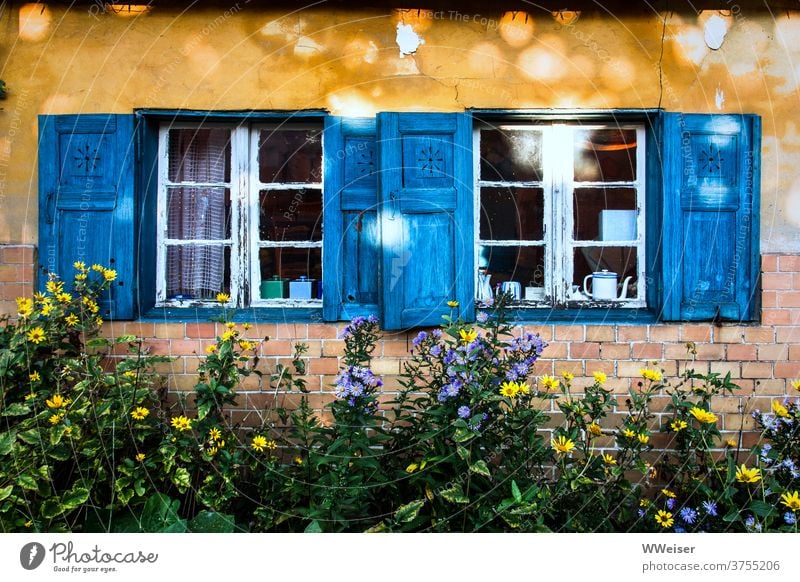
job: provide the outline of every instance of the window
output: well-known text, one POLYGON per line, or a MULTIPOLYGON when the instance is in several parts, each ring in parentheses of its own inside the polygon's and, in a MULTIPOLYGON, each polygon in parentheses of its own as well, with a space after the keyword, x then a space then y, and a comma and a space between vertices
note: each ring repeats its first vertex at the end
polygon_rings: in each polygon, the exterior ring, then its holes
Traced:
POLYGON ((233 126, 206 124, 163 124, 159 132, 157 283, 157 306, 194 306, 214 303, 218 293, 229 294, 231 305, 252 305, 321 306, 322 278, 322 145, 321 127, 313 124, 260 124, 233 126))
POLYGON ((479 123, 475 129, 476 225, 476 237, 478 267, 477 298, 484 299, 496 289, 511 290, 523 305, 533 307, 556 306, 595 306, 642 307, 646 305, 645 247, 645 126, 640 124, 552 123, 529 124, 511 123, 479 123))
POLYGON ((101 306, 103 318, 155 317, 205 320, 218 314, 217 292, 230 294, 230 306, 251 308, 243 317, 268 321, 338 321, 370 313, 378 314, 387 330, 439 324, 456 299, 461 319, 475 319, 475 299, 499 283, 520 295, 515 315, 521 322, 558 318, 574 321, 644 318, 650 321, 750 321, 758 319, 760 120, 757 116, 644 112, 496 113, 382 113, 371 119, 339 118, 322 113, 142 111, 135 114, 42 115, 39 120, 39 264, 42 272, 71 273, 74 260, 109 265, 119 274, 101 306))

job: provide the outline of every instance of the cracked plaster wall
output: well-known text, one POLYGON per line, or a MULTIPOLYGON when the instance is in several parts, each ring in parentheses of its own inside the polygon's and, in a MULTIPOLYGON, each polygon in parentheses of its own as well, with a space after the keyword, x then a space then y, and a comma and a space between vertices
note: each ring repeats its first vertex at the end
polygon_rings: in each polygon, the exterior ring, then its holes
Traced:
MULTIPOLYGON (((763 117, 762 211, 762 252, 800 252, 800 119, 797 115, 800 71, 800 11, 773 16, 763 13, 723 15, 728 27, 719 50, 709 49, 705 21, 716 13, 670 14, 664 27, 661 16, 553 16, 548 13, 464 14, 456 12, 304 10, 290 15, 234 5, 228 10, 194 10, 185 14, 162 9, 133 18, 53 6, 26 11, 25 5, 1 13, 0 40, 3 68, 0 76, 12 90, 0 113, 0 243, 36 243, 36 114, 48 113, 130 112, 133 108, 288 109, 324 108, 338 115, 368 116, 380 111, 458 111, 467 108, 648 108, 660 106, 672 111, 757 113, 763 117), (401 58, 397 40, 399 23, 420 37, 422 44, 401 58)), ((712 31, 719 36, 719 22, 712 31)))

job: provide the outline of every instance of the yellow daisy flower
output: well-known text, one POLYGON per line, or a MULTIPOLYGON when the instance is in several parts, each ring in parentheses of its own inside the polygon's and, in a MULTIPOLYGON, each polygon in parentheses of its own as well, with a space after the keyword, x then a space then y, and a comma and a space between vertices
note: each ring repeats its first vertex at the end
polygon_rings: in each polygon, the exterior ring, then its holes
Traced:
POLYGON ((779 417, 788 418, 790 415, 788 409, 784 405, 777 401, 772 401, 771 406, 774 413, 779 417))
POLYGON ((605 383, 607 381, 607 377, 605 373, 598 371, 594 371, 593 375, 595 382, 601 385, 605 383))
POLYGON ((46 400, 45 402, 48 408, 54 409, 58 409, 64 407, 68 402, 63 396, 59 394, 54 394, 51 398, 46 400))
POLYGON ((659 510, 654 517, 655 521, 663 528, 671 527, 674 523, 673 514, 669 512, 663 510, 659 510))
POLYGON ((657 370, 653 370, 645 368, 640 369, 640 374, 642 378, 648 380, 652 382, 658 382, 662 380, 662 376, 661 372, 657 370))
POLYGON ((212 427, 209 431, 209 438, 214 441, 220 440, 222 435, 221 431, 216 427, 212 427))
POLYGON ((135 420, 144 420, 150 413, 148 409, 144 407, 137 407, 130 413, 131 417, 135 420))
POLYGON ((211 344, 205 348, 206 353, 211 354, 215 353, 217 350, 217 345, 215 344, 211 344))
POLYGON ((139 453, 135 456, 135 460, 138 462, 141 462, 145 460, 146 456, 144 453, 139 453))
POLYGON ((191 425, 192 421, 188 418, 182 415, 171 419, 171 423, 172 427, 181 432, 189 430, 192 428, 191 425))
POLYGON ((515 398, 519 391, 519 385, 515 382, 505 382, 501 385, 500 392, 501 395, 510 398, 515 398))
POLYGON ((688 427, 688 423, 683 420, 677 419, 670 423, 670 427, 671 427, 673 431, 678 432, 687 428, 688 427))
POLYGON ((117 278, 117 274, 116 270, 107 269, 103 271, 103 276, 105 280, 109 282, 113 281, 117 278))
POLYGON ((471 343, 475 341, 478 336, 478 332, 472 329, 467 330, 463 329, 459 331, 460 339, 462 343, 466 345, 471 343))
POLYGON ((448 307, 453 308, 457 308, 459 305, 459 303, 460 302, 452 300, 454 301, 448 301, 447 303, 448 307))
POLYGON ((546 391, 554 390, 558 388, 559 382, 555 377, 547 375, 543 375, 540 379, 540 383, 546 391))
POLYGON ((575 442, 562 435, 553 440, 551 444, 552 449, 557 453, 561 454, 565 454, 569 453, 575 449, 575 442))
POLYGON ((756 468, 748 469, 744 463, 739 467, 737 467, 736 474, 736 481, 744 483, 758 483, 761 479, 761 473, 760 469, 756 468))
POLYGON ((65 319, 65 321, 68 327, 72 327, 78 324, 79 320, 79 318, 74 314, 69 314, 65 319))
POLYGON ((260 435, 256 435, 258 436, 253 437, 251 444, 251 448, 258 452, 263 452, 267 445, 267 439, 260 435))
POLYGON ((590 435, 594 436, 598 436, 602 435, 602 429, 599 424, 595 423, 597 422, 592 422, 587 426, 587 430, 590 435))
POLYGON ((218 293, 216 296, 216 301, 220 303, 227 303, 231 300, 229 294, 225 293, 218 293))
POLYGON ((29 374, 29 378, 31 382, 36 382, 41 380, 41 377, 38 371, 34 371, 33 373, 29 374))
POLYGON ((701 423, 706 424, 714 424, 717 420, 717 416, 714 414, 701 408, 695 406, 689 411, 691 415, 701 423))
POLYGON ((793 491, 792 493, 786 492, 781 495, 781 503, 789 509, 796 512, 796 511, 800 510, 800 493, 797 491, 793 491))
POLYGON ((45 340, 45 333, 42 327, 36 327, 28 332, 27 336, 27 340, 34 344, 38 344, 45 340))

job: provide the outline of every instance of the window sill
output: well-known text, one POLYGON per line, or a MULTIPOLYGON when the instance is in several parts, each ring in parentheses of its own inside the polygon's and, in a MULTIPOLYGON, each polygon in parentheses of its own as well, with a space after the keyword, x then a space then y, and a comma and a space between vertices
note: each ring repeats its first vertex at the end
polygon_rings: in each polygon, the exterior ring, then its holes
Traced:
POLYGON ((258 323, 319 323, 323 321, 322 307, 253 307, 237 309, 233 308, 209 307, 165 307, 155 307, 141 314, 138 321, 149 322, 207 322, 221 319, 224 315, 228 321, 258 323))
POLYGON ((589 324, 607 324, 636 325, 656 323, 660 321, 654 311, 646 308, 622 308, 617 305, 612 304, 604 307, 583 307, 562 309, 548 308, 529 308, 514 306, 509 307, 509 321, 522 324, 549 324, 553 323, 578 325, 589 324))

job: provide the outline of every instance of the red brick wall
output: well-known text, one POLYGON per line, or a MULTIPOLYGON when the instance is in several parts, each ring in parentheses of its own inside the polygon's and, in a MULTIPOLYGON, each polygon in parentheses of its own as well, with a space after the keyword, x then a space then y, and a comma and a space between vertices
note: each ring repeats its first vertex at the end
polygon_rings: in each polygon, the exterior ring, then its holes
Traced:
MULTIPOLYGON (((748 413, 757 408, 768 411, 772 399, 795 392, 790 382, 800 377, 800 255, 766 255, 762 257, 762 323, 758 325, 670 324, 631 325, 618 324, 600 325, 526 325, 523 330, 538 333, 550 344, 536 368, 536 374, 570 372, 576 376, 574 387, 583 387, 595 370, 608 374, 609 384, 620 396, 617 414, 624 414, 624 392, 638 381, 640 368, 647 362, 656 361, 671 377, 691 362, 685 344, 693 343, 697 353, 693 367, 700 372, 729 372, 742 389, 733 397, 716 401, 716 411, 722 416, 721 429, 735 438, 739 428, 752 429, 753 421, 748 413)), ((343 344, 337 337, 344 325, 304 324, 256 324, 245 334, 250 338, 271 338, 260 346, 261 369, 289 363, 293 344, 300 341, 308 345, 306 378, 312 406, 320 409, 331 397, 331 385, 339 367, 343 344)), ((214 323, 117 322, 105 325, 107 335, 135 334, 146 339, 154 353, 175 356, 175 361, 161 366, 160 371, 167 376, 172 399, 192 391, 205 348, 225 329, 214 323)), ((26 246, 0 246, 0 310, 11 314, 15 309, 14 297, 31 292, 34 248, 26 246)), ((239 406, 231 412, 234 422, 257 423, 259 410, 276 405, 291 407, 297 395, 273 394, 257 375, 245 379, 240 391, 239 406)), ((373 370, 384 377, 386 397, 399 387, 397 375, 403 358, 407 356, 413 334, 388 334, 376 349, 373 370)), ((749 447, 758 435, 746 434, 742 444, 749 447)), ((662 407, 669 400, 663 395, 656 398, 655 406, 662 407)), ((666 435, 656 436, 653 444, 662 444, 666 435)), ((662 421, 656 417, 654 429, 662 421)))

